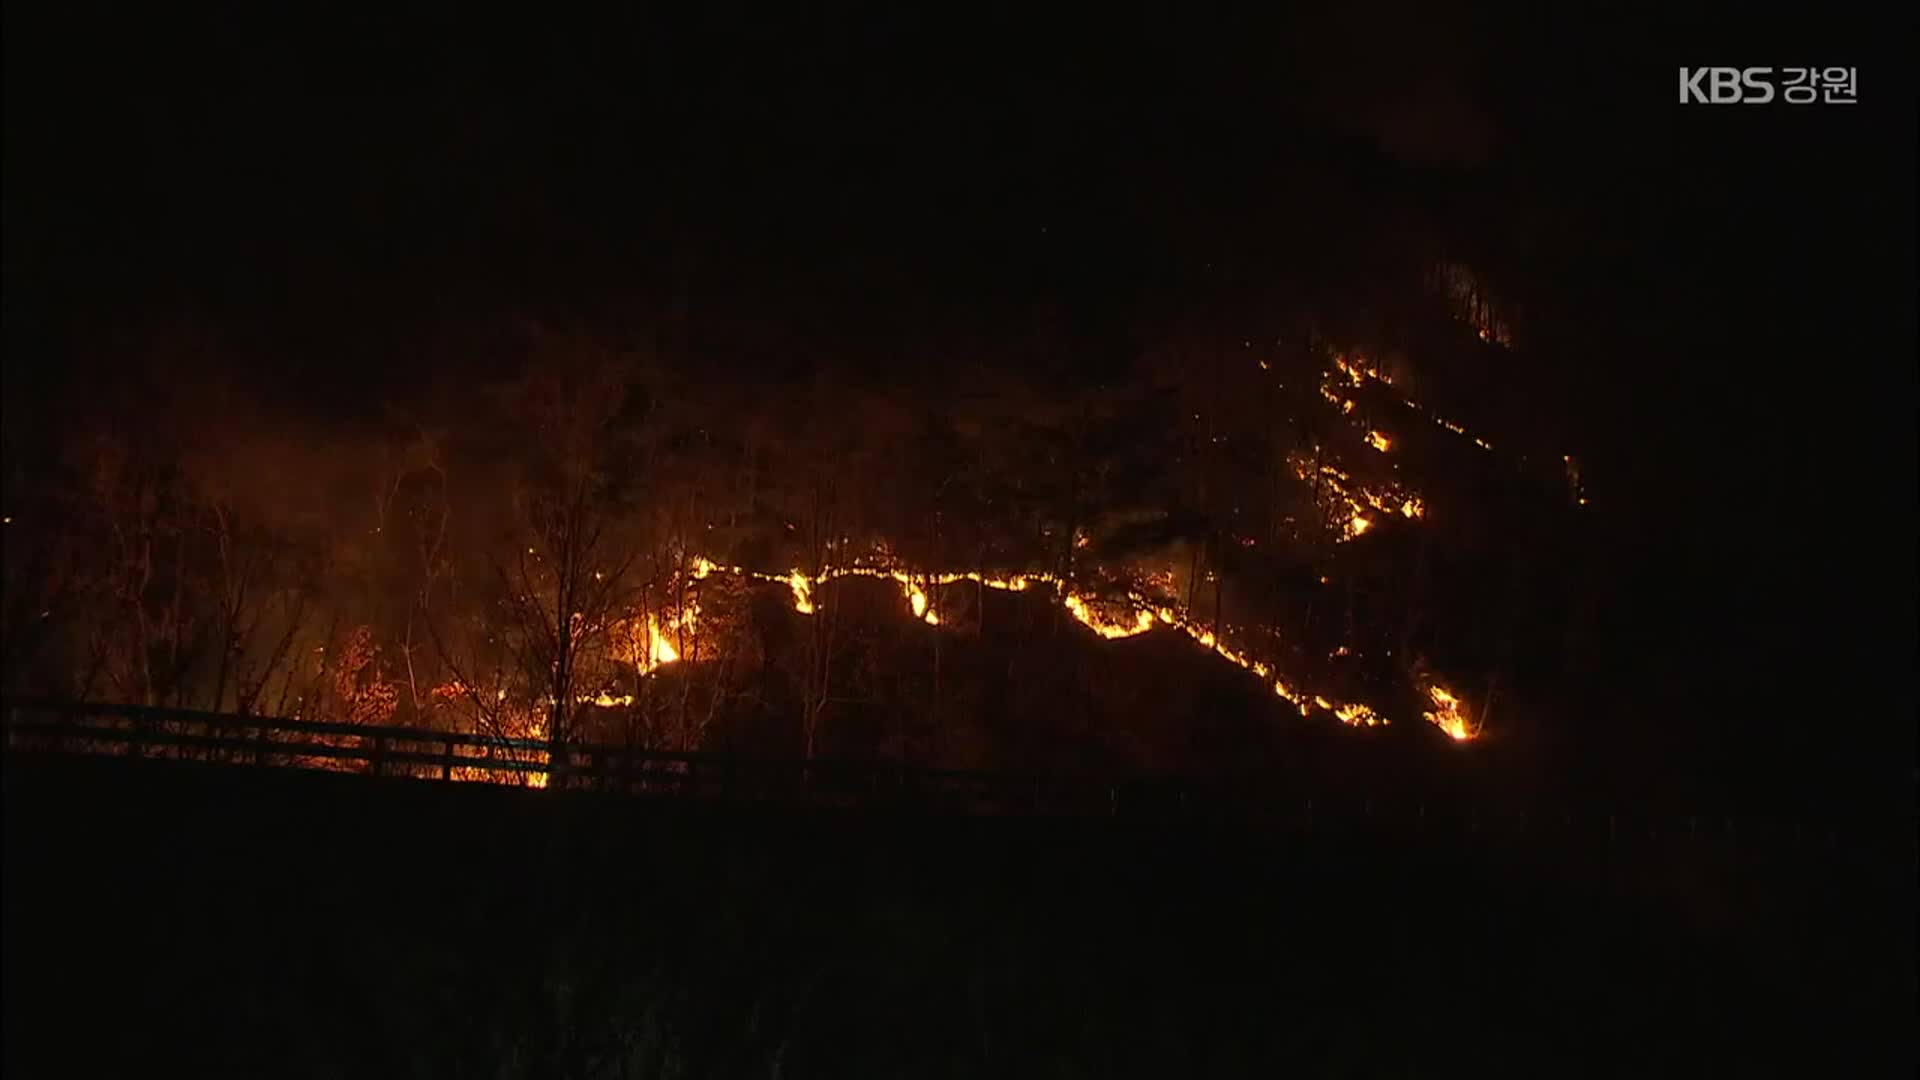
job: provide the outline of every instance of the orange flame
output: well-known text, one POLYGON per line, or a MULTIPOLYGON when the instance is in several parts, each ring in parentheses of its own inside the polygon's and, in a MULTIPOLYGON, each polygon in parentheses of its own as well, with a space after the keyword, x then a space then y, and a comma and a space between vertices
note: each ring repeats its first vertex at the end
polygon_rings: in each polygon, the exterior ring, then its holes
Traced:
POLYGON ((1477 726, 1471 723, 1459 698, 1439 685, 1432 685, 1426 690, 1434 708, 1423 713, 1423 717, 1453 739, 1462 742, 1474 739, 1479 734, 1477 726))

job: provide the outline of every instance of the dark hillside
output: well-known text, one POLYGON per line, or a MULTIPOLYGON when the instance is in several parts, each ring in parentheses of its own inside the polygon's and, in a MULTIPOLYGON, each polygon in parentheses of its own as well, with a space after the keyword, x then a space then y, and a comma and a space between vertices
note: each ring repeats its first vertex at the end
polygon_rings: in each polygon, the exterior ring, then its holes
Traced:
POLYGON ((1542 830, 1531 835, 1435 822, 1421 834, 1341 815, 1272 831, 1148 821, 991 820, 691 809, 465 786, 13 758, 6 773, 6 1065, 10 1076, 129 1074, 618 1076, 623 1075, 1241 1075, 1260 1068, 1326 1073, 1806 1071, 1895 1076, 1908 1073, 1912 883, 1887 872, 1885 838, 1754 833, 1734 840, 1542 830))

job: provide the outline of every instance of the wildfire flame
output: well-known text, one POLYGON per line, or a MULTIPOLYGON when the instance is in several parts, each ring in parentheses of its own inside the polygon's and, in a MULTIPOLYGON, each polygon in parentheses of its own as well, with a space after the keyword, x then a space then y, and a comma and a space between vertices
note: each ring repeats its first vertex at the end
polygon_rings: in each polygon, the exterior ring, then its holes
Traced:
POLYGON ((662 666, 678 662, 682 657, 674 635, 692 630, 697 617, 697 607, 690 602, 675 615, 663 615, 658 613, 638 614, 615 622, 609 630, 617 652, 642 675, 651 674, 662 666))
POLYGON ((1337 718, 1342 722, 1351 726, 1367 726, 1386 725, 1389 721, 1364 704, 1349 703, 1337 707, 1333 710, 1337 718))
POLYGON ((1369 379, 1391 386, 1394 381, 1376 365, 1362 356, 1356 355, 1336 354, 1332 360, 1336 369, 1347 377, 1354 387, 1364 386, 1369 379))
POLYGON ((645 670, 650 670, 662 664, 677 662, 681 657, 671 641, 667 639, 658 623, 650 620, 648 627, 649 640, 645 670))
POLYGON ((1110 640, 1131 637, 1151 629, 1154 624, 1154 616, 1145 609, 1134 610, 1131 619, 1116 619, 1093 608, 1080 596, 1069 594, 1063 598, 1063 604, 1073 617, 1102 637, 1110 640))
POLYGON ((1471 724, 1465 712, 1463 704, 1458 697, 1439 685, 1428 686, 1427 694, 1434 707, 1423 713, 1423 717, 1455 741, 1469 741, 1478 735, 1477 727, 1471 724))
MULTIPOLYGON (((698 562, 709 573, 723 570, 758 580, 786 584, 794 597, 794 611, 805 616, 816 613, 815 590, 823 583, 843 577, 862 577, 889 580, 899 584, 914 618, 939 626, 938 613, 928 589, 966 582, 1004 591, 1025 591, 1037 583, 1054 587, 1065 610, 1077 621, 1107 641, 1140 635, 1159 623, 1179 629, 1203 647, 1265 681, 1271 674, 1270 666, 1230 647, 1211 629, 1189 621, 1167 606, 1154 607, 1135 598, 1123 602, 1075 591, 1057 576, 1041 573, 995 576, 976 571, 911 574, 903 570, 861 566, 833 567, 812 575, 796 569, 784 575, 758 573, 737 567, 722 567, 703 559, 698 562)), ((1275 695, 1293 704, 1306 717, 1314 704, 1349 726, 1383 726, 1389 722, 1370 707, 1356 703, 1336 703, 1322 696, 1309 699, 1279 680, 1272 682, 1275 695)))
POLYGON ((1308 698, 1291 688, 1283 680, 1276 680, 1273 685, 1273 689, 1276 695, 1296 706, 1302 718, 1308 716, 1310 711, 1308 698))
POLYGON ((1397 513, 1411 520, 1424 516, 1424 504, 1420 498, 1395 485, 1379 488, 1370 488, 1354 483, 1350 474, 1331 464, 1316 465, 1304 455, 1296 455, 1291 459, 1295 474, 1304 482, 1317 486, 1324 494, 1322 506, 1330 525, 1339 529, 1339 541, 1352 540, 1368 531, 1376 522, 1368 513, 1369 509, 1385 516, 1397 513))
MULTIPOLYGON (((822 583, 845 577, 884 579, 898 584, 911 615, 929 625, 940 626, 935 589, 965 581, 1002 591, 1024 591, 1038 584, 1050 586, 1067 613, 1105 641, 1137 636, 1160 624, 1177 629, 1202 647, 1255 676, 1305 718, 1318 709, 1348 727, 1384 727, 1392 722, 1370 706, 1307 691, 1277 675, 1269 664, 1237 649, 1224 638, 1230 628, 1199 625, 1170 606, 1153 604, 1134 594, 1119 598, 1077 591, 1060 578, 1046 573, 991 575, 977 571, 914 574, 902 569, 867 566, 830 567, 813 574, 797 569, 776 575, 720 564, 703 557, 693 560, 690 573, 696 580, 721 572, 788 587, 797 613, 809 616, 817 611, 817 589, 822 583)), ((616 640, 627 644, 629 660, 643 677, 682 659, 674 635, 692 628, 698 612, 691 602, 674 614, 637 614, 614 627, 616 640)), ((1437 684, 1427 684, 1423 691, 1432 706, 1422 716, 1456 741, 1469 741, 1479 735, 1460 698, 1437 684)), ((1349 500, 1354 515, 1346 525, 1352 536, 1365 532, 1373 523, 1361 511, 1369 505, 1388 513, 1394 509, 1385 496, 1361 491, 1365 501, 1349 500)), ((508 706, 525 738, 536 743, 546 737, 545 707, 518 710, 508 706)), ((604 689, 576 697, 580 703, 609 708, 632 706, 636 696, 604 689)), ((453 770, 463 779, 498 779, 479 757, 472 765, 453 770)), ((1409 519, 1425 512, 1417 497, 1403 496, 1397 510, 1409 519)), ((548 774, 542 769, 515 774, 530 787, 547 787, 548 774)), ((455 682, 432 691, 437 698, 469 692, 455 682)), ((1325 479, 1344 482, 1346 475, 1328 465, 1322 472, 1325 479)), ((505 706, 508 692, 500 688, 492 697, 505 706)))
MULTIPOLYGON (((1343 397, 1331 387, 1336 372, 1354 387, 1361 387, 1372 381, 1391 388, 1394 384, 1392 379, 1366 358, 1356 355, 1338 354, 1333 357, 1334 371, 1326 372, 1320 391, 1322 396, 1342 409, 1343 413, 1351 414, 1356 406, 1352 400, 1343 397)), ((1470 434, 1459 424, 1431 412, 1412 399, 1395 390, 1394 396, 1409 409, 1425 414, 1437 424, 1455 434, 1472 441, 1483 449, 1491 451, 1493 446, 1484 439, 1470 434)), ((1368 440, 1376 449, 1387 452, 1389 439, 1383 433, 1369 430, 1368 440)))

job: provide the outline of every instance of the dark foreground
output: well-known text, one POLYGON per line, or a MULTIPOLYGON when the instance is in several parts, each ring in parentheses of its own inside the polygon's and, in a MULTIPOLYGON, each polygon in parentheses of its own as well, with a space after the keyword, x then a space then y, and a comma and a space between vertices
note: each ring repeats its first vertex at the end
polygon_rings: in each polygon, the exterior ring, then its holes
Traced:
POLYGON ((677 806, 422 782, 17 757, 7 762, 5 838, 5 1062, 7 1075, 494 1076, 950 1076, 1600 1074, 1912 1075, 1912 834, 1612 836, 1584 830, 1392 829, 1358 819, 1249 830, 1187 822, 969 820, 677 806))

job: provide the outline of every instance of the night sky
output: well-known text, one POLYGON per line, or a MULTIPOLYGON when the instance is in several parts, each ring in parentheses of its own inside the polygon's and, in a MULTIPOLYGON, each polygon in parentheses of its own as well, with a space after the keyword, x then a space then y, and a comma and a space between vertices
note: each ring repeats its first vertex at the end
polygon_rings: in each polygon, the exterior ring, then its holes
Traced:
MULTIPOLYGON (((829 353, 891 377, 959 357, 1049 366, 1048 378, 1094 387, 1124 365, 1145 334, 1258 294, 1335 298, 1427 250, 1456 252, 1527 312, 1538 404, 1590 458, 1630 589, 1645 592, 1647 651, 1690 656, 1698 693, 1774 694, 1744 686, 1754 671, 1786 671, 1840 714, 1809 720, 1911 740, 1913 410, 1912 13, 1823 6, 1788 20, 1734 6, 1677 17, 1658 5, 1474 12, 1392 2, 1204 24, 1159 11, 1042 24, 1032 14, 878 6, 858 15, 769 17, 690 5, 594 26, 487 15, 449 5, 360 17, 181 4, 134 17, 106 5, 10 3, 6 11, 5 304, 9 414, 116 328, 175 322, 217 324, 278 366, 264 378, 318 418, 346 412, 370 374, 420 364, 422 329, 505 309, 560 319, 673 318, 681 346, 717 371, 757 378, 829 353), (1861 103, 1851 107, 1679 108, 1674 68, 1685 63, 1855 65, 1861 103)), ((428 361, 458 377, 462 359, 428 361)))

